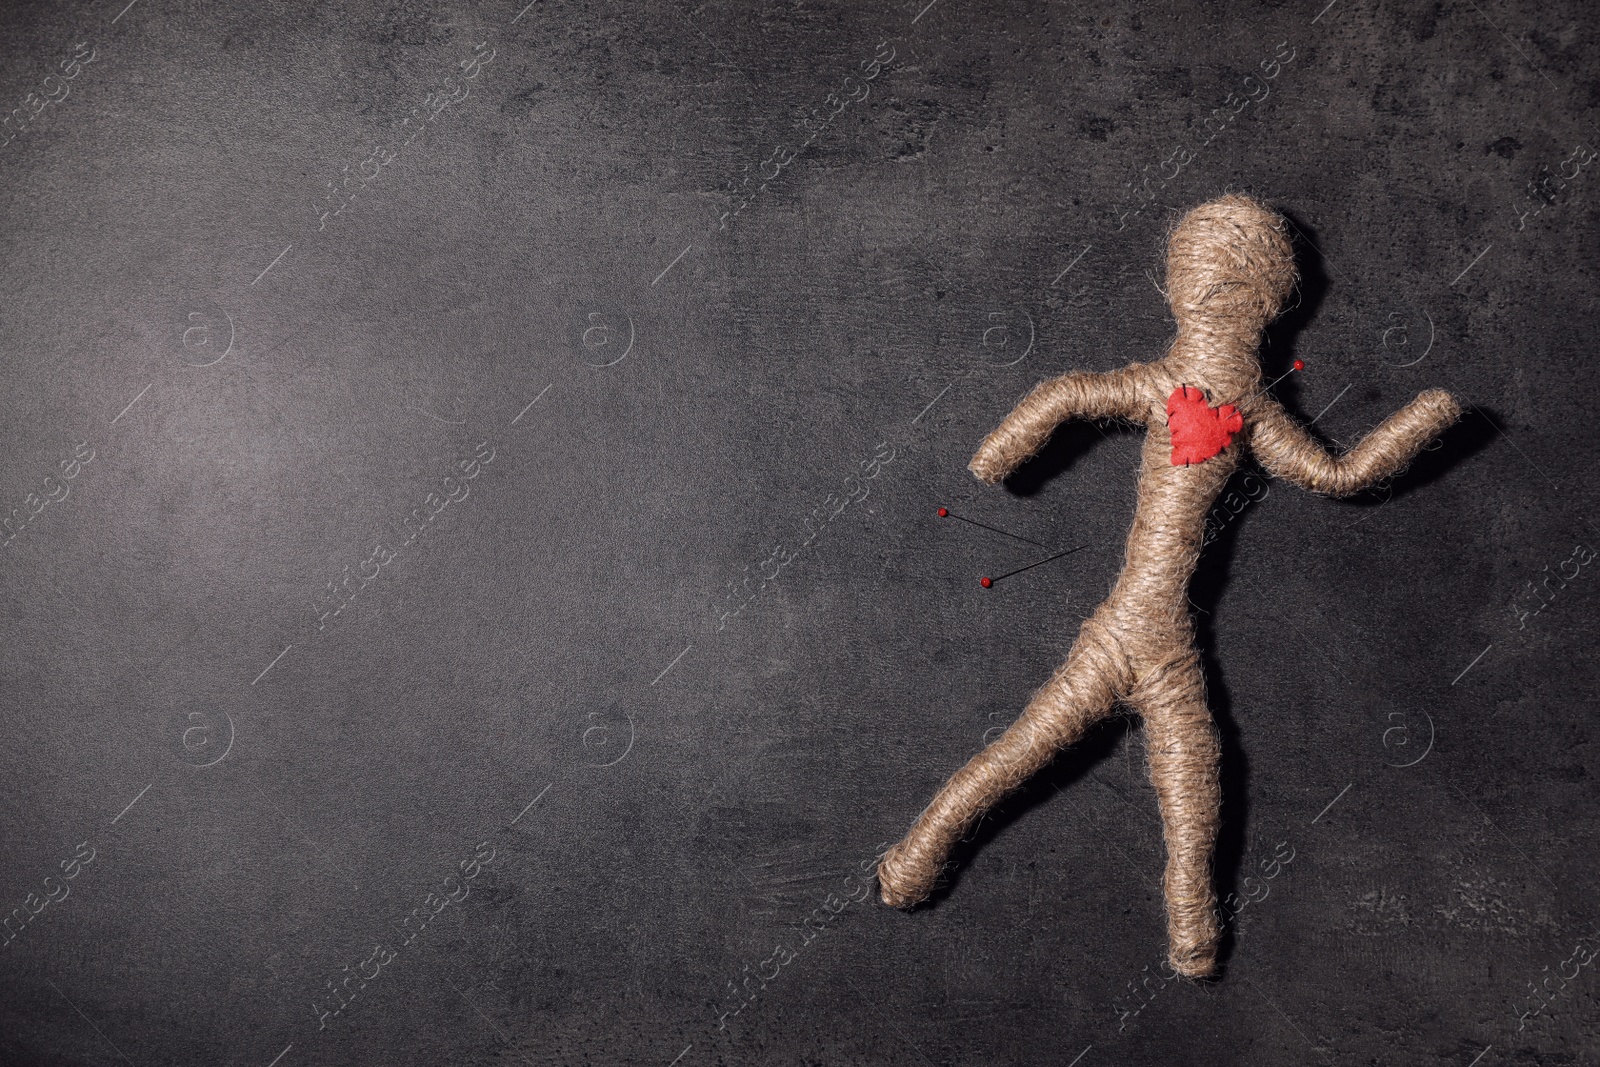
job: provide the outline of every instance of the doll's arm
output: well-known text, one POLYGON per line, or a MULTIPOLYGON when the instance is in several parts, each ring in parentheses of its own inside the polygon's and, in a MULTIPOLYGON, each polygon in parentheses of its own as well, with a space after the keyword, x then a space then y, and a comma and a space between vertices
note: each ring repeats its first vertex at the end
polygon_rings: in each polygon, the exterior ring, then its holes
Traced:
POLYGON ((969 469, 981 480, 995 485, 1038 451, 1060 423, 1074 417, 1095 418, 1120 418, 1143 421, 1148 413, 1148 402, 1142 395, 1141 386, 1148 369, 1147 364, 1137 363, 1104 373, 1072 372, 1037 385, 986 438, 969 464, 969 469))
POLYGON ((1354 494, 1403 469, 1422 447, 1461 417, 1461 404, 1444 390, 1427 390, 1393 414, 1342 455, 1331 455, 1286 414, 1276 402, 1268 400, 1252 415, 1250 435, 1251 449, 1267 471, 1309 491, 1339 496, 1354 494))

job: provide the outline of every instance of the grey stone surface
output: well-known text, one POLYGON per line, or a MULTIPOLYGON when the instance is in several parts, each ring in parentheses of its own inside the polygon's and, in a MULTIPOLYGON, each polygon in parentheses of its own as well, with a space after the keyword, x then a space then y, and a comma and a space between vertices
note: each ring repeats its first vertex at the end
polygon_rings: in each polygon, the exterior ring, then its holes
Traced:
POLYGON ((634 4, 417 0, 371 5, 67 0, 0 11, 0 89, 13 115, 0 156, 0 510, 16 533, 0 553, 2 907, 0 1059, 8 1063, 455 1064, 1582 1064, 1598 1057, 1595 903, 1595 543, 1596 17, 1580 3, 1182 3, 634 4), (1200 986, 1162 978, 1161 831, 1136 723, 1102 728, 987 822, 934 905, 906 915, 864 900, 860 871, 1053 670, 1117 570, 1133 497, 1134 434, 1074 425, 1005 490, 981 487, 963 469, 973 447, 1044 376, 1159 355, 1173 328, 1159 293, 1162 234, 1181 209, 1229 189, 1262 195, 1293 218, 1305 284, 1264 355, 1280 398, 1329 442, 1348 444, 1423 387, 1448 386, 1476 409, 1390 489, 1338 503, 1245 475, 1193 588, 1227 765, 1218 883, 1235 901, 1220 979, 1200 986), (979 582, 1080 544, 1083 550, 980 589, 979 582))

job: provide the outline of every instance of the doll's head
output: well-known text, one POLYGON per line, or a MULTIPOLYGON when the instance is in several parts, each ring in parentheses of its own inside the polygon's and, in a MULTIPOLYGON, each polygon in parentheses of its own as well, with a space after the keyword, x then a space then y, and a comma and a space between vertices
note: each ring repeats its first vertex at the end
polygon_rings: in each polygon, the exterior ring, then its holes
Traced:
POLYGON ((1262 203, 1244 195, 1230 194, 1203 204, 1186 213, 1169 236, 1166 295, 1180 327, 1188 323, 1205 328, 1257 331, 1278 314, 1296 281, 1293 253, 1283 218, 1262 203))

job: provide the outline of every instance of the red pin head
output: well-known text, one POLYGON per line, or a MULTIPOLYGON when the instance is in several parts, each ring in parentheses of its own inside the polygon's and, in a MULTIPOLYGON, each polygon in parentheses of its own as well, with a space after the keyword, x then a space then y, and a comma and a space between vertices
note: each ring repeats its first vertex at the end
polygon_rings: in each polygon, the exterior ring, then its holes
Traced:
POLYGON ((1293 363, 1293 369, 1296 371, 1300 371, 1304 369, 1305 365, 1303 360, 1296 359, 1293 363))
POLYGON ((980 577, 980 585, 984 588, 990 588, 994 581, 988 576, 980 577))
POLYGON ((937 515, 940 517, 947 517, 949 513, 947 509, 943 507, 937 508, 937 515))

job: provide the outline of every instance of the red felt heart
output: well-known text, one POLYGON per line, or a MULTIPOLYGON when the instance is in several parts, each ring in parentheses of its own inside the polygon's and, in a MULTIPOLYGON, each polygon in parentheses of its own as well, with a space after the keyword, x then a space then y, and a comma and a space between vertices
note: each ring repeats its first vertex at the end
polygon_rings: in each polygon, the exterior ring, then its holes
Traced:
POLYGON ((1171 461, 1174 466, 1202 462, 1218 454, 1231 443, 1232 434, 1242 429, 1242 416, 1235 406, 1226 404, 1218 408, 1210 407, 1203 392, 1199 388, 1191 389, 1185 385, 1170 394, 1167 406, 1168 424, 1172 441, 1171 461))

